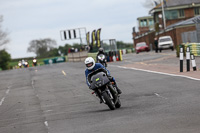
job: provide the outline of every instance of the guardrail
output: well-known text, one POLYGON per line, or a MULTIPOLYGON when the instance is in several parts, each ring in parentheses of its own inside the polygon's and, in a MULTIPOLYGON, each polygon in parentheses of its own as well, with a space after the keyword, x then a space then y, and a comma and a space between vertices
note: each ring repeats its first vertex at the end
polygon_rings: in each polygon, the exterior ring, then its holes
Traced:
POLYGON ((195 56, 200 56, 200 43, 184 43, 177 46, 177 57, 179 57, 179 50, 182 46, 183 50, 184 56, 186 55, 186 50, 188 46, 190 49, 190 53, 194 55, 195 56))

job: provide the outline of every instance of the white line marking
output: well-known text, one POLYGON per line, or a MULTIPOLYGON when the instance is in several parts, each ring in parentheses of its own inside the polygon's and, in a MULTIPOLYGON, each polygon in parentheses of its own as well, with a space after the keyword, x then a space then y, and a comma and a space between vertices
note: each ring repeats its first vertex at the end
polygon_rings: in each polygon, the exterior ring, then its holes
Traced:
POLYGON ((9 94, 10 90, 9 88, 6 92, 6 94, 9 94))
POLYGON ((3 97, 0 102, 0 107, 2 105, 5 99, 5 97, 3 97))
POLYGON ((44 123, 48 131, 48 133, 49 133, 49 128, 48 121, 45 121, 44 123))
POLYGON ((54 110, 47 110, 43 112, 47 113, 45 112, 50 112, 54 110))
POLYGON ((157 93, 153 93, 158 97, 162 97, 160 98, 168 99, 162 96, 157 93))
POLYGON ((46 120, 44 123, 47 128, 48 128, 48 122, 46 120))
POLYGON ((66 77, 66 74, 63 69, 62 72, 66 77))
MULTIPOLYGON (((187 78, 193 80, 200 81, 200 79, 187 76, 183 75, 179 75, 166 73, 154 71, 141 69, 135 68, 131 68, 127 67, 117 66, 117 67, 125 69, 130 69, 134 70, 147 72, 152 73, 160 74, 165 75, 177 77, 182 77, 187 78)), ((111 66, 111 65, 110 64, 110 66, 111 66)), ((112 66, 113 66, 113 65, 112 64, 112 66)))
POLYGON ((9 94, 11 86, 10 88, 10 86, 8 87, 7 88, 6 92, 5 97, 2 98, 0 102, 0 107, 2 105, 5 100, 6 96, 9 94))

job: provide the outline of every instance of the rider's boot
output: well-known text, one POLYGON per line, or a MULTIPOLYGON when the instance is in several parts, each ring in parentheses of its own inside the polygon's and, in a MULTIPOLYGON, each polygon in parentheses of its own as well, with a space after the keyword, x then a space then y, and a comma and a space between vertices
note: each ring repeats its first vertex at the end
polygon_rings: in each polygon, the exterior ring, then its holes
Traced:
POLYGON ((115 86, 118 93, 119 94, 123 93, 122 92, 119 88, 116 83, 116 81, 114 81, 114 86, 115 86))
POLYGON ((121 94, 123 92, 117 87, 119 86, 115 85, 117 90, 118 94, 121 94))
POLYGON ((118 87, 116 82, 114 78, 112 76, 108 76, 109 80, 113 82, 114 82, 114 86, 115 86, 118 93, 119 94, 123 93, 122 92, 118 87))

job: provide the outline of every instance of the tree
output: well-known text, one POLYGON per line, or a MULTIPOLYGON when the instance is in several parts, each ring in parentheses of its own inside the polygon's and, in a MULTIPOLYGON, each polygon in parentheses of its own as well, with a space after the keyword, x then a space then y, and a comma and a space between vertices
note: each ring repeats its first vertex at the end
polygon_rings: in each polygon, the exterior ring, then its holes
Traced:
POLYGON ((118 41, 116 42, 117 46, 118 49, 127 48, 133 48, 133 44, 131 43, 125 43, 122 41, 118 41))
POLYGON ((145 2, 143 2, 143 6, 146 8, 151 9, 155 7, 156 6, 158 6, 156 5, 161 3, 161 0, 145 0, 145 2))
POLYGON ((6 44, 10 41, 8 38, 8 32, 7 31, 3 31, 2 28, 1 24, 3 21, 3 16, 0 15, 0 47, 6 44))
POLYGON ((51 49, 51 50, 47 52, 47 56, 50 57, 56 56, 60 56, 57 48, 55 48, 51 49))
POLYGON ((28 46, 27 52, 33 52, 39 57, 47 57, 48 55, 47 53, 54 48, 57 44, 55 40, 48 38, 44 39, 36 40, 32 40, 29 44, 29 48, 28 46))
POLYGON ((9 61, 11 61, 11 57, 9 53, 8 53, 4 50, 0 50, 0 67, 2 70, 6 70, 9 69, 9 61))

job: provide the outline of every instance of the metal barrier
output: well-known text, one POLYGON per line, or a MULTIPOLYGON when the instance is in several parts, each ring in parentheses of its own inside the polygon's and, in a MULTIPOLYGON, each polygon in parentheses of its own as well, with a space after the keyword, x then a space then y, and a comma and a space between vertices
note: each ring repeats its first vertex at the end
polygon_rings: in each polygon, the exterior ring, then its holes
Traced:
POLYGON ((185 52, 187 47, 191 48, 190 49, 190 53, 194 55, 195 56, 200 56, 200 43, 185 43, 187 44, 183 44, 185 48, 184 47, 184 52, 185 52))

